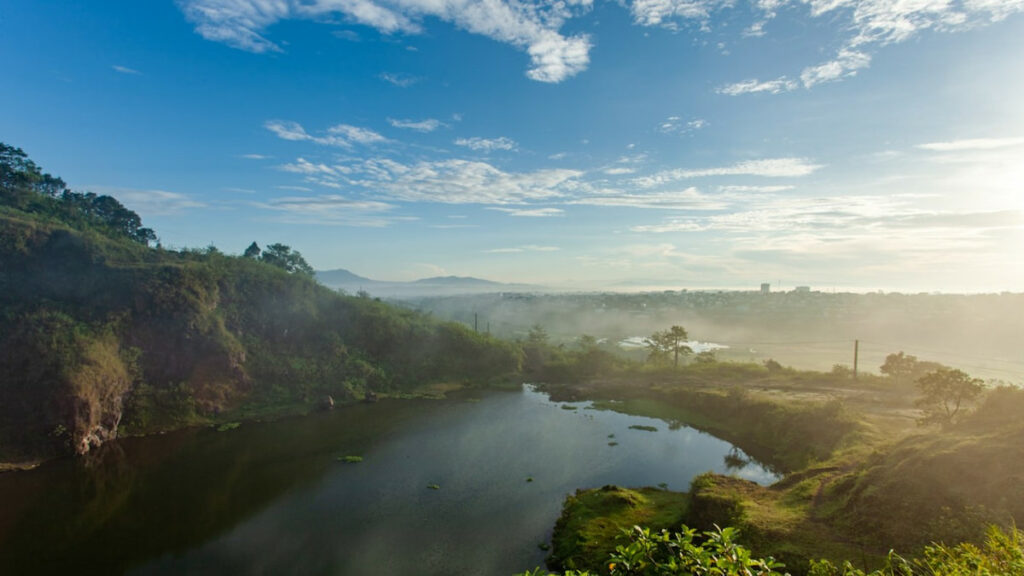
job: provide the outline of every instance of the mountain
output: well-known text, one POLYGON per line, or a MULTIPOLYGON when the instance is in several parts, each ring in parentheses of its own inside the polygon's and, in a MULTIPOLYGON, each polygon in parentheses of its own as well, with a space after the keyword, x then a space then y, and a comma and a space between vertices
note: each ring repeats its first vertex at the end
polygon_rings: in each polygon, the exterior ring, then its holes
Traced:
POLYGON ((435 296, 450 296, 504 292, 532 292, 542 291, 546 289, 537 285, 504 283, 473 277, 447 276, 430 277, 408 282, 375 280, 361 276, 344 269, 317 271, 315 277, 324 286, 349 292, 364 292, 376 297, 399 299, 406 299, 435 296))
POLYGON ((442 277, 433 277, 417 280, 413 283, 420 284, 456 286, 490 286, 499 287, 507 285, 505 284, 488 280, 472 277, 446 276, 442 277))
POLYGON ((333 270, 317 271, 315 274, 316 279, 321 283, 328 286, 348 284, 372 284, 376 281, 358 275, 348 270, 339 268, 333 270))

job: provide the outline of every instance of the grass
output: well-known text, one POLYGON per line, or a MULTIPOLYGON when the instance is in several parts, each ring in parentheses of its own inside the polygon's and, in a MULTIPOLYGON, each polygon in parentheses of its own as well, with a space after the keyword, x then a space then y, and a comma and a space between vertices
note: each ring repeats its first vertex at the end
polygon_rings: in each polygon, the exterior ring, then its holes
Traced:
POLYGON ((346 456, 339 456, 336 460, 346 463, 359 463, 363 461, 362 456, 348 455, 346 456))
POLYGON ((602 574, 607 573, 605 561, 616 545, 625 541, 622 531, 639 524, 657 529, 678 527, 685 515, 689 498, 685 493, 671 492, 655 488, 628 489, 615 486, 606 486, 598 489, 580 490, 568 497, 563 507, 563 512, 556 525, 552 540, 553 551, 548 560, 549 567, 560 569, 590 569, 602 574))
POLYGON ((632 425, 628 427, 631 429, 651 432, 657 432, 658 428, 654 426, 644 425, 632 425))

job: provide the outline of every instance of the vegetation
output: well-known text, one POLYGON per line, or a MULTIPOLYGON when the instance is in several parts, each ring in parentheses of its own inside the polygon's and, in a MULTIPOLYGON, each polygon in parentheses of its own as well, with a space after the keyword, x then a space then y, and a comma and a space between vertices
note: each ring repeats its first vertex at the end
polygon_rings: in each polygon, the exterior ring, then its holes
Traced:
POLYGON ((343 296, 314 283, 302 255, 279 243, 241 257, 226 255, 214 248, 174 251, 147 246, 151 238, 137 217, 111 198, 63 191, 63 182, 45 173, 19 150, 2 144, 0 155, 0 303, 0 461, 38 460, 69 451, 83 453, 120 434, 140 434, 204 423, 222 423, 310 410, 327 395, 341 402, 361 400, 365 395, 408 395, 433 384, 486 383, 504 378, 520 369, 520 349, 457 324, 441 322, 367 298, 343 296))
MULTIPOLYGON (((716 528, 698 535, 697 531, 684 525, 675 533, 664 529, 657 531, 637 526, 623 532, 629 536, 629 542, 618 546, 599 567, 579 571, 571 569, 564 572, 564 576, 586 576, 601 574, 616 576, 695 576, 706 575, 739 576, 781 576, 788 567, 770 556, 759 558, 737 542, 739 532, 733 528, 716 528)), ((1005 532, 997 527, 990 527, 984 544, 980 547, 966 543, 951 546, 936 544, 926 547, 922 557, 909 560, 893 553, 888 555, 882 568, 870 572, 854 567, 849 561, 837 566, 826 560, 810 562, 807 573, 811 576, 1017 576, 1024 574, 1024 543, 1018 530, 1012 529, 1005 532)), ((557 576, 539 569, 523 572, 520 576, 557 576)))
POLYGON ((674 367, 678 368, 680 355, 691 354, 692 350, 686 343, 689 337, 686 331, 682 326, 675 325, 667 330, 656 332, 644 340, 649 352, 649 360, 656 362, 665 362, 671 356, 674 367))
POLYGON ((960 370, 941 368, 918 378, 916 384, 922 395, 915 404, 922 409, 923 415, 918 422, 925 424, 935 423, 948 426, 964 413, 964 405, 976 399, 983 391, 983 381, 977 378, 973 378, 960 370))

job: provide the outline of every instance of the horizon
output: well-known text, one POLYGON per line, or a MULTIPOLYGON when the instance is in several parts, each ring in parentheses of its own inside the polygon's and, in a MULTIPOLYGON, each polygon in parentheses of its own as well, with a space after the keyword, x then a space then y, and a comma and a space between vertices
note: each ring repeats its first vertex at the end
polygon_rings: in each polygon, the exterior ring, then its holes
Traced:
POLYGON ((236 254, 251 242, 289 244, 319 270, 344 269, 395 283, 448 275, 595 292, 630 281, 659 290, 756 290, 762 281, 823 291, 983 294, 1024 291, 1024 76, 1024 5, 1016 0, 891 5, 881 0, 719 2, 496 2, 468 10, 466 3, 371 0, 358 9, 327 0, 186 0, 75 6, 44 0, 8 8, 0 21, 0 59, 9 81, 0 95, 0 136, 75 189, 113 195, 141 216, 167 247, 215 247, 236 254))

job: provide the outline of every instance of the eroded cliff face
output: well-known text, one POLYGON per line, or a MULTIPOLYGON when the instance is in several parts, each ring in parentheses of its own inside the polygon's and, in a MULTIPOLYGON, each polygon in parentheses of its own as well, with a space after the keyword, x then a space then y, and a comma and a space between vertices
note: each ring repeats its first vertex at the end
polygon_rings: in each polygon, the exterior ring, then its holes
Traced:
POLYGON ((80 355, 80 362, 69 376, 65 397, 56 399, 64 405, 63 415, 70 433, 71 446, 77 454, 83 454, 116 437, 123 414, 124 400, 133 383, 133 375, 121 352, 119 343, 112 333, 98 339, 84 343, 80 355))

